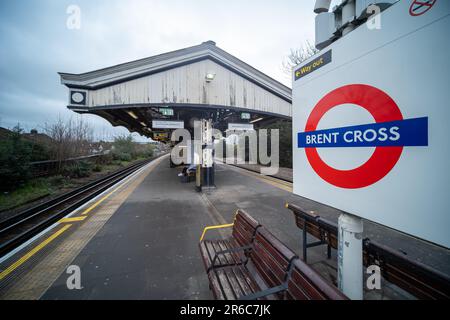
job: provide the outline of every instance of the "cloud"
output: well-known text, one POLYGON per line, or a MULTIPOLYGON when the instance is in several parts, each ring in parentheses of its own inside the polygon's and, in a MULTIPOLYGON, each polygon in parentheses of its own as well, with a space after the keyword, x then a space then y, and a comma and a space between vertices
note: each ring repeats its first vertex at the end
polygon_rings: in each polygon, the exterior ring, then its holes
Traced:
MULTIPOLYGON (((285 75, 281 69, 282 58, 289 53, 290 48, 297 48, 307 40, 313 41, 314 25, 313 0, 303 1, 292 0, 278 1, 251 0, 243 1, 234 0, 220 1, 195 0, 190 1, 174 0, 99 0, 94 2, 86 0, 38 1, 1 1, 0 18, 0 111, 1 123, 26 123, 31 127, 37 127, 45 120, 61 114, 69 116, 74 114, 66 109, 67 89, 61 85, 57 71, 80 73, 198 44, 208 40, 215 40, 218 46, 286 85, 290 85, 290 77, 285 75), (81 10, 81 30, 70 30, 66 28, 67 6, 77 4, 81 10)), ((114 128, 106 121, 94 116, 89 116, 99 131, 110 128, 111 132, 124 133, 124 128, 114 128)))

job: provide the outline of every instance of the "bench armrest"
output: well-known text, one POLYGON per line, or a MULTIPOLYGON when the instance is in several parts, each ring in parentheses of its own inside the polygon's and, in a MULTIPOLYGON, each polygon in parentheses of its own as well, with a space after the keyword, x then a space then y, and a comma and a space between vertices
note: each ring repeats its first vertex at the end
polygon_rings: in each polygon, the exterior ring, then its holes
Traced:
POLYGON ((218 229, 229 228, 234 226, 234 223, 230 224, 221 225, 211 226, 205 227, 202 234, 200 238, 200 242, 203 241, 204 236, 205 236, 208 231, 218 229))
POLYGON ((233 227, 236 220, 237 215, 239 211, 239 209, 237 209, 233 221, 233 223, 229 224, 220 225, 212 226, 205 227, 200 238, 200 242, 203 241, 205 234, 210 230, 220 229, 233 227))

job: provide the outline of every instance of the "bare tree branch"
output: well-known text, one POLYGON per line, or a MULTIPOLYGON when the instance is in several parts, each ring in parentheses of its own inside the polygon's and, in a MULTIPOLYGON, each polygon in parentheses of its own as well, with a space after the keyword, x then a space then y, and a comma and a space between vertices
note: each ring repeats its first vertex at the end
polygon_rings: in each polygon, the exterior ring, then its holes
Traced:
POLYGON ((293 71, 293 68, 305 61, 315 54, 319 52, 319 50, 315 48, 316 47, 310 43, 312 42, 306 41, 304 45, 299 48, 289 50, 291 51, 289 55, 285 57, 284 61, 282 63, 282 68, 283 72, 291 76, 293 71))

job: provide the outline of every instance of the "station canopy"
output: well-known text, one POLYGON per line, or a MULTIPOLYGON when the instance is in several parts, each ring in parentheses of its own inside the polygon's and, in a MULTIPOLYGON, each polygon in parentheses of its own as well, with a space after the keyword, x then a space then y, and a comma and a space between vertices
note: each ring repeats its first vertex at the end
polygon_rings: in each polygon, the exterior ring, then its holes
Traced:
POLYGON ((62 83, 69 88, 69 103, 68 108, 76 112, 95 114, 106 119, 114 126, 124 126, 130 131, 161 141, 168 141, 171 131, 181 127, 192 130, 194 121, 202 119, 212 119, 214 128, 224 131, 230 127, 252 127, 257 128, 280 119, 290 120, 292 115, 292 90, 261 72, 221 49, 211 40, 199 45, 81 74, 59 73, 62 83))

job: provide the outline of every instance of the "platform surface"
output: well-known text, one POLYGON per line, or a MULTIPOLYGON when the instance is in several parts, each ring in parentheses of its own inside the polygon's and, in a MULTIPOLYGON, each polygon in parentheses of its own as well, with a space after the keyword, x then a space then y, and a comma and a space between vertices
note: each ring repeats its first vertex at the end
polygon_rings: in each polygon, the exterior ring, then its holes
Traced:
MULTIPOLYGON (((188 184, 180 183, 177 175, 181 168, 169 168, 168 159, 163 159, 150 171, 144 172, 138 180, 93 210, 90 217, 78 228, 74 227, 68 238, 61 238, 52 248, 68 255, 53 267, 54 280, 49 276, 48 287, 34 288, 20 289, 14 288, 30 274, 39 279, 39 272, 45 272, 42 262, 49 259, 51 251, 46 252, 41 258, 33 261, 12 280, 19 283, 8 290, 0 291, 0 299, 9 299, 14 292, 16 298, 67 299, 211 299, 208 282, 198 249, 199 236, 205 226, 232 222, 236 209, 242 208, 264 225, 282 241, 299 254, 301 250, 301 232, 296 226, 292 213, 284 207, 286 202, 298 204, 308 210, 312 210, 333 221, 337 221, 339 211, 291 194, 292 184, 219 163, 216 167, 216 188, 199 193, 195 192, 193 183, 188 184), (80 266, 82 290, 68 290, 66 283, 69 276, 65 271, 68 265, 80 266), (95 232, 83 241, 87 233, 84 228, 107 212, 109 207, 113 208, 110 215, 95 232), (72 249, 63 245, 69 238, 74 244, 72 249), (41 263, 41 271, 36 267, 41 263)), ((450 256, 446 250, 366 221, 364 235, 407 253, 412 258, 425 263, 445 273, 450 273, 450 256)), ((308 249, 308 262, 331 283, 336 283, 336 253, 333 249, 333 259, 326 260, 326 246, 308 249)), ((366 293, 367 299, 410 298, 407 294, 387 285, 383 291, 366 293)), ((207 236, 218 237, 222 234, 215 233, 207 236)))

